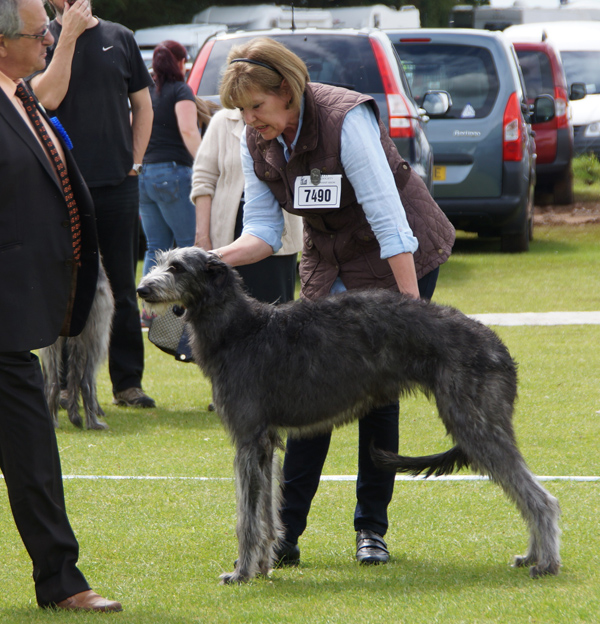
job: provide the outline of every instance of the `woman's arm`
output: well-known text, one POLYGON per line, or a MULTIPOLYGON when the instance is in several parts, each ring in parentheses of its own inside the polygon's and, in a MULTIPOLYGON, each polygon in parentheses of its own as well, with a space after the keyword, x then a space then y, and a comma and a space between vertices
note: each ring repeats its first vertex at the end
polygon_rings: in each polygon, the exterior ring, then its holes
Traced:
POLYGON ((418 300, 420 296, 414 262, 413 254, 406 252, 388 258, 388 260, 400 291, 418 300))
POLYGON ((248 264, 252 264, 270 256, 273 254, 273 248, 266 242, 250 234, 243 234, 232 243, 228 245, 215 250, 215 253, 226 262, 232 266, 239 266, 248 264))
POLYGON ((212 197, 209 195, 195 197, 196 213, 196 223, 195 246, 208 250, 212 250, 212 243, 210 235, 211 210, 212 204, 212 197))
POLYGON ((372 108, 367 104, 362 104, 348 113, 344 121, 342 132, 341 160, 346 174, 350 182, 380 245, 382 258, 387 258, 400 290, 416 298, 420 297, 412 253, 418 248, 418 243, 408 224, 393 175, 381 144, 379 127, 372 108))
POLYGON ((175 113, 180 134, 185 145, 192 157, 195 157, 201 142, 201 137, 197 123, 197 113, 195 103, 189 100, 180 100, 175 105, 175 113))

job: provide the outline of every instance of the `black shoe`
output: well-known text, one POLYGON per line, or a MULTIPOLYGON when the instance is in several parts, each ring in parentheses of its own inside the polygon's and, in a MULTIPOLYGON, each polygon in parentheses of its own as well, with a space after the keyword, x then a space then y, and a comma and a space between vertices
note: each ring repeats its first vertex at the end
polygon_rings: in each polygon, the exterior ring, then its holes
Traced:
POLYGON ((357 549, 356 554, 356 558, 359 563, 367 565, 373 565, 384 564, 388 562, 390 557, 387 545, 382 536, 373 531, 364 529, 357 532, 356 537, 357 549))
POLYGON ((298 566, 300 561, 300 550, 298 545, 286 540, 281 540, 274 553, 275 557, 274 567, 278 568, 286 566, 298 566))
POLYGON ((114 393, 113 404, 121 406, 140 408, 155 408, 156 406, 155 401, 143 392, 142 388, 132 387, 122 391, 114 393))

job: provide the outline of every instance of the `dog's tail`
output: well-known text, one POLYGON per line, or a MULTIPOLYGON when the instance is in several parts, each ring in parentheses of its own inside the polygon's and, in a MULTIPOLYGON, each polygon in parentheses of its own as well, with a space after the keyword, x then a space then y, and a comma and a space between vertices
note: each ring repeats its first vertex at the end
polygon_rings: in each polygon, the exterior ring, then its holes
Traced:
POLYGON ((448 475, 464 467, 468 467, 470 463, 468 458, 460 448, 456 446, 443 453, 417 457, 408 457, 399 455, 395 453, 377 448, 371 442, 370 451, 371 457, 376 467, 383 470, 405 473, 415 476, 425 473, 424 477, 448 475))

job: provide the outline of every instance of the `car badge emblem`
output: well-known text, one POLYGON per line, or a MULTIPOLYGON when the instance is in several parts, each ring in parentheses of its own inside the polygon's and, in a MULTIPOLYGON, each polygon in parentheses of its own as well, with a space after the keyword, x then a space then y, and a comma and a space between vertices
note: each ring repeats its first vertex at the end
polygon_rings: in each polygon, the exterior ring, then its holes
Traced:
POLYGON ((320 184, 321 178, 321 172, 319 169, 315 168, 311 170, 310 175, 311 183, 316 186, 320 184))

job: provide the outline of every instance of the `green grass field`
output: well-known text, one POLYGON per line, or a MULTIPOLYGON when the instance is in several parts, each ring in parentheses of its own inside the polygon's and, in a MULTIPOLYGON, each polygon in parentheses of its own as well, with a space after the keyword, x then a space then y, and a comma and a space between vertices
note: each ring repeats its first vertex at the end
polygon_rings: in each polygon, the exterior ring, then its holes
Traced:
POLYGON ((600 195, 600 163, 594 154, 587 154, 576 157, 573 161, 574 187, 575 199, 578 201, 592 201, 597 202, 600 195))
MULTIPOLYGON (((599 481, 551 480, 544 485, 561 500, 563 569, 558 577, 530 580, 526 570, 510 568, 511 556, 525 552, 528 533, 519 515, 498 487, 486 481, 398 481, 390 510, 391 526, 387 536, 393 559, 387 566, 360 568, 354 560, 354 481, 324 481, 315 499, 307 531, 301 539, 302 563, 298 569, 277 570, 244 586, 218 586, 219 573, 231 570, 236 554, 234 485, 232 478, 233 450, 217 416, 206 409, 212 392, 195 365, 181 364, 147 343, 144 387, 157 401, 158 409, 142 411, 114 407, 105 367, 99 380, 99 394, 111 429, 107 432, 75 430, 61 411, 61 427, 57 434, 65 476, 65 491, 70 518, 81 545, 80 566, 97 592, 123 601, 124 613, 106 616, 44 612, 36 608, 29 559, 19 539, 6 500, 4 483, 0 481, 4 503, 0 507, 0 622, 14 624, 97 621, 97 617, 130 624, 247 623, 428 623, 547 623, 600 622, 599 481), (120 476, 140 479, 88 479, 84 476, 120 476)), ((547 476, 600 476, 600 326, 566 326, 558 327, 496 327, 519 364, 520 392, 514 423, 521 449, 535 474, 547 476)), ((443 267, 435 300, 458 307, 467 313, 600 310, 600 226, 539 228, 529 254, 500 255, 496 242, 461 236, 450 261, 443 267)), ((401 402, 401 453, 413 455, 441 451, 450 446, 432 404, 418 396, 401 402)), ((336 431, 323 474, 353 476, 356 472, 356 424, 336 431)))

